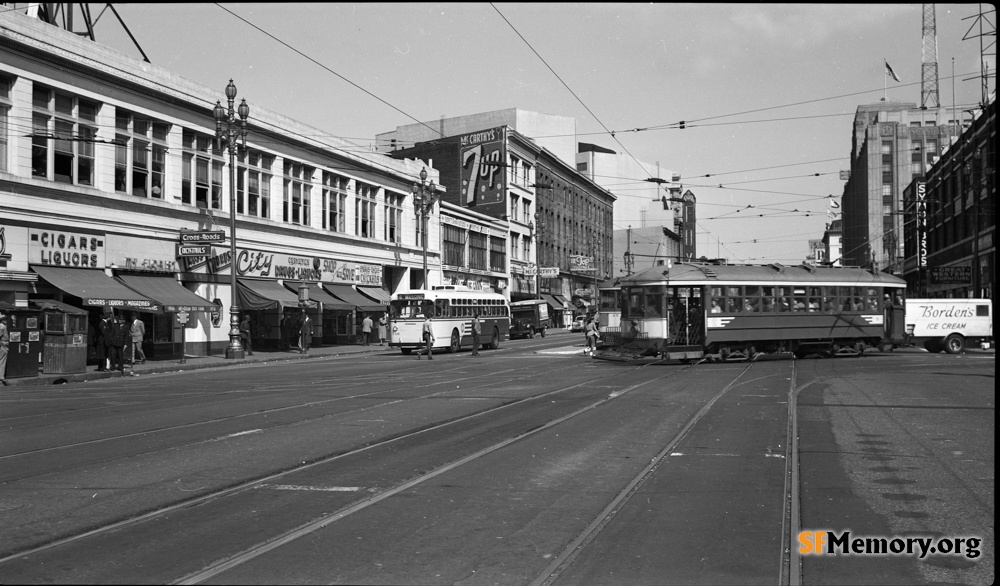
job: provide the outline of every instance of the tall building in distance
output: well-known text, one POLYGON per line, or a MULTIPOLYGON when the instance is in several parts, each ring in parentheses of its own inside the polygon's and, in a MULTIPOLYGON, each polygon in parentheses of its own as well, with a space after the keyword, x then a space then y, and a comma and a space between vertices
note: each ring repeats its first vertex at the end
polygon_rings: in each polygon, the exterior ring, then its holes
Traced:
POLYGON ((853 124, 850 173, 842 198, 843 220, 843 265, 862 266, 890 272, 902 273, 904 213, 906 204, 903 199, 904 190, 914 178, 922 176, 961 130, 962 122, 947 117, 952 112, 942 108, 924 110, 913 103, 883 101, 858 107, 853 124))

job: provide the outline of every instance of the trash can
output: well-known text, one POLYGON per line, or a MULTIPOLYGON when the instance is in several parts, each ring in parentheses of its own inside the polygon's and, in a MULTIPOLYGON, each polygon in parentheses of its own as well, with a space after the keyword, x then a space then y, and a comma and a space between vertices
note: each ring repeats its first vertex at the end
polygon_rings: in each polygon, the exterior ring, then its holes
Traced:
POLYGON ((43 325, 44 345, 42 352, 42 371, 47 374, 81 373, 86 371, 88 342, 87 335, 87 311, 63 303, 45 300, 31 302, 41 308, 43 325))
POLYGON ((35 377, 39 376, 39 364, 42 345, 40 323, 41 311, 25 308, 9 306, 3 309, 8 315, 7 323, 9 335, 9 344, 5 378, 35 377))

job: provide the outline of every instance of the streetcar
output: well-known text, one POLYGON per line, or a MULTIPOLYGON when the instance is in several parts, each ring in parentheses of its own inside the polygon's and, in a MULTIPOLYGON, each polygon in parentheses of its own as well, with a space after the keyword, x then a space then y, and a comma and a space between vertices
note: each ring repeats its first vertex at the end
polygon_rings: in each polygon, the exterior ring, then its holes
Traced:
POLYGON ((769 265, 736 265, 697 263, 670 263, 621 278, 622 301, 621 328, 601 333, 605 343, 596 357, 622 357, 655 356, 687 362, 693 359, 730 360, 752 359, 758 353, 792 352, 798 358, 817 353, 825 355, 861 355, 867 348, 889 346, 905 338, 904 317, 905 282, 895 276, 859 268, 823 267, 804 263, 799 266, 769 265))
POLYGON ((426 348, 422 338, 422 330, 425 316, 430 316, 434 338, 433 348, 443 348, 450 352, 457 352, 463 347, 471 347, 473 342, 471 321, 474 314, 478 313, 481 325, 481 345, 495 350, 509 334, 511 321, 509 303, 502 294, 474 290, 455 286, 443 286, 431 289, 396 293, 391 296, 389 306, 389 346, 400 348, 403 354, 410 354, 415 350, 426 348))

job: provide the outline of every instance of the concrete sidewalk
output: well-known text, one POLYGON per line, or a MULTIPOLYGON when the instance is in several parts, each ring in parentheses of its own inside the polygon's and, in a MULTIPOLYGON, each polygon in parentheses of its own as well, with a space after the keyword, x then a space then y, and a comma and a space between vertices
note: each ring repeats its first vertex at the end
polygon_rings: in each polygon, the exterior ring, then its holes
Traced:
POLYGON ((223 355, 203 356, 186 356, 183 365, 179 358, 164 360, 147 360, 146 364, 125 365, 124 374, 117 371, 98 372, 96 365, 88 365, 85 372, 68 374, 49 374, 41 373, 36 377, 7 378, 7 386, 38 386, 71 383, 93 380, 139 376, 146 374, 176 372, 250 364, 257 364, 280 361, 297 360, 383 352, 400 353, 399 349, 380 346, 376 343, 368 346, 358 345, 330 345, 311 348, 305 355, 294 349, 285 351, 277 350, 258 350, 242 359, 227 359, 223 355))

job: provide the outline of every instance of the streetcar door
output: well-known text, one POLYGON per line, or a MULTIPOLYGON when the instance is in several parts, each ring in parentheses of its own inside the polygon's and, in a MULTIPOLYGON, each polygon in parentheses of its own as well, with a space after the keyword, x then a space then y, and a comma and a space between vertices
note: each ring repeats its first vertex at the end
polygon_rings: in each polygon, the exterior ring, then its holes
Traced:
POLYGON ((886 316, 885 323, 885 334, 888 340, 894 344, 900 344, 904 343, 906 339, 905 310, 905 304, 898 293, 896 296, 890 299, 886 299, 884 311, 886 316))
POLYGON ((668 306, 670 339, 673 345, 685 346, 696 345, 700 346, 704 343, 701 291, 699 287, 669 287, 668 292, 668 306))

